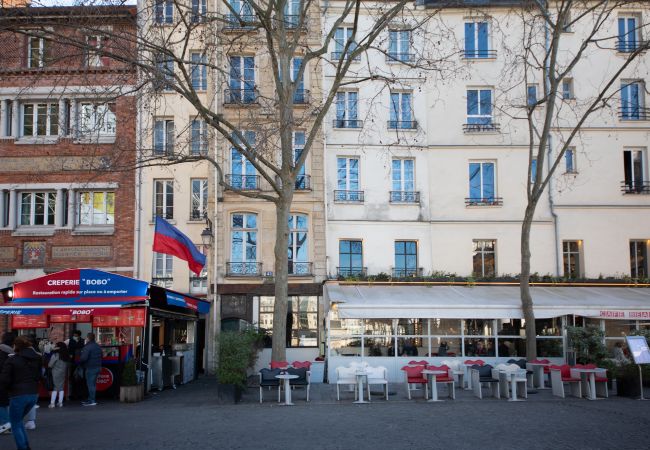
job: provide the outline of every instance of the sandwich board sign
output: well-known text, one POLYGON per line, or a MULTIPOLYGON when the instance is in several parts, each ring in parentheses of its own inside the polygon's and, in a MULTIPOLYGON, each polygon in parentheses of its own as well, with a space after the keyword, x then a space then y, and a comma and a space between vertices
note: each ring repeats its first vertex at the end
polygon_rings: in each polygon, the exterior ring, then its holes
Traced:
POLYGON ((639 368, 641 395, 640 399, 644 401, 641 364, 650 364, 650 350, 646 338, 643 336, 626 336, 627 344, 630 352, 635 362, 639 368))

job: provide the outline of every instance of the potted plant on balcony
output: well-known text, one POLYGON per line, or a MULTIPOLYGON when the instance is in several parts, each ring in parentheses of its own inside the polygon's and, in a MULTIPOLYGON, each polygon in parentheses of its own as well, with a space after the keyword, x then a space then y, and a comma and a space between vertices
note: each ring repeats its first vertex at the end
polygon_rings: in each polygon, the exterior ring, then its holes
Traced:
POLYGON ((144 386, 142 383, 138 383, 136 375, 136 370, 135 359, 131 359, 126 362, 123 368, 121 377, 120 394, 120 401, 126 403, 133 403, 142 401, 144 397, 144 386))
POLYGON ((240 401, 243 390, 246 388, 247 374, 248 370, 253 367, 257 359, 259 349, 261 348, 263 342, 262 335, 258 332, 254 330, 248 330, 246 331, 228 331, 220 333, 219 342, 219 364, 217 370, 218 392, 218 398, 220 403, 236 403, 240 401))

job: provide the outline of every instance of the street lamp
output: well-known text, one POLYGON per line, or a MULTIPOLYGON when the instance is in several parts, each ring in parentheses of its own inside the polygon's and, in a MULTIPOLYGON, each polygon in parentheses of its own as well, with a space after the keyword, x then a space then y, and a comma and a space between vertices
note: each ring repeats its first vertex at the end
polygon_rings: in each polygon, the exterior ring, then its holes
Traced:
POLYGON ((206 218, 206 228, 202 231, 201 236, 202 242, 205 247, 208 248, 212 245, 214 237, 212 227, 212 223, 210 219, 206 218))

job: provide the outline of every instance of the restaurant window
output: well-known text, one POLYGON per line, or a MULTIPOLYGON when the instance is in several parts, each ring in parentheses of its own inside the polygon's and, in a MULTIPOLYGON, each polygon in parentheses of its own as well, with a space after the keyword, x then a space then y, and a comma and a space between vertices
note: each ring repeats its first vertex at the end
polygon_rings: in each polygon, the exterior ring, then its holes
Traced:
POLYGON ((394 277, 409 277, 418 275, 418 266, 417 241, 395 241, 394 246, 394 277))
POLYGON ((496 355, 496 348, 494 336, 495 332, 494 325, 494 320, 488 319, 467 319, 465 322, 465 332, 464 347, 466 356, 480 356, 491 357, 496 355))
POLYGON ((473 273, 475 277, 483 277, 483 278, 496 276, 496 240, 473 240, 473 273))
POLYGON ((647 254, 648 240, 630 240, 630 255, 631 273, 631 277, 637 279, 648 278, 648 265, 647 254))
POLYGON ((190 220, 204 220, 207 216, 208 186, 208 179, 191 179, 191 186, 192 191, 191 196, 191 207, 190 220))
POLYGON ((525 327, 525 321, 521 319, 496 319, 497 340, 496 348, 498 357, 526 357, 525 327))
POLYGON ((41 68, 45 66, 46 62, 48 47, 48 42, 44 37, 28 37, 28 49, 27 60, 29 68, 41 68))
POLYGON ((114 136, 116 133, 116 124, 115 103, 105 104, 82 103, 80 106, 80 126, 82 135, 103 135, 114 136))
POLYGON ((165 219, 174 219, 174 203, 173 180, 154 180, 154 217, 159 216, 165 219))
POLYGON ((341 240, 339 243, 339 263, 338 274, 341 276, 357 276, 363 274, 363 245, 361 240, 341 240))
POLYGON ((19 213, 20 221, 20 225, 25 226, 39 226, 54 225, 55 217, 56 193, 52 192, 24 192, 20 194, 20 209, 19 213))
POLYGON ((581 254, 582 242, 581 240, 574 240, 570 241, 563 241, 563 260, 564 278, 580 278, 582 274, 581 254))
MULTIPOLYGON (((319 343, 318 338, 318 296, 289 296, 288 301, 287 320, 286 325, 287 329, 286 342, 287 347, 318 347, 319 343)), ((260 296, 259 317, 259 325, 267 335, 272 337, 273 321, 274 297, 260 296)), ((268 341, 267 345, 272 344, 268 341)))
POLYGON ((58 135, 59 127, 59 118, 58 103, 39 103, 37 104, 27 103, 22 105, 22 135, 25 137, 31 137, 54 136, 58 135))
POLYGON ((289 215, 289 229, 288 252, 288 266, 290 275, 308 275, 312 272, 308 260, 308 246, 307 242, 308 232, 308 216, 300 214, 289 215))
POLYGON ((610 357, 614 357, 613 352, 616 343, 620 343, 625 344, 625 337, 635 331, 636 331, 636 321, 614 320, 603 320, 602 322, 604 326, 605 338, 605 344, 610 357))
POLYGON ((173 285, 173 256, 161 253, 153 252, 152 284, 170 289, 173 285))
POLYGON ((78 192, 78 217, 77 224, 90 226, 113 225, 115 217, 115 192, 102 192, 92 191, 90 192, 78 192))

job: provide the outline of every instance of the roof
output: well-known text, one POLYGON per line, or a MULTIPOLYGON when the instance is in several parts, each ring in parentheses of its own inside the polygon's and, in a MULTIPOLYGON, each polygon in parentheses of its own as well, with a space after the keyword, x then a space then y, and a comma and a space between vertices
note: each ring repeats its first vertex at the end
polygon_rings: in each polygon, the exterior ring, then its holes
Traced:
POLYGON ((461 8, 484 7, 496 7, 519 6, 523 3, 529 3, 531 0, 416 0, 416 5, 420 6, 424 6, 428 8, 461 8))
POLYGON ((40 20, 54 20, 62 18, 80 17, 87 18, 103 18, 107 17, 135 19, 137 14, 137 7, 126 5, 106 5, 104 6, 68 6, 46 7, 29 7, 7 8, 0 8, 0 18, 6 19, 27 20, 39 19, 40 20))

